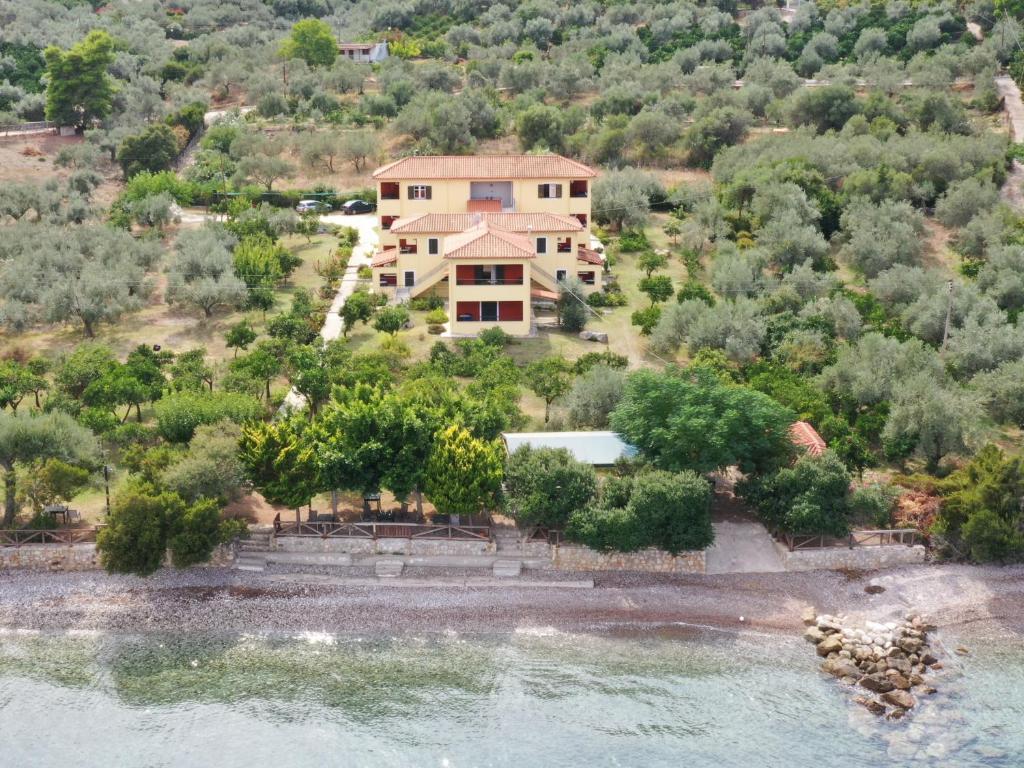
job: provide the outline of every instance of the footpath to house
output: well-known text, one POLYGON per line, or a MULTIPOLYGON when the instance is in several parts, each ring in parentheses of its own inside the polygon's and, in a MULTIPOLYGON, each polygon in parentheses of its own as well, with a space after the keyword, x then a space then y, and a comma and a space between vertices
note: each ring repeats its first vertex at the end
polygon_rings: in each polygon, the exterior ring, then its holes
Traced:
MULTIPOLYGON (((1018 85, 1007 75, 1000 75, 995 78, 996 87, 1003 100, 1011 141, 1017 144, 1024 144, 1024 105, 1018 85)), ((1003 200, 1018 211, 1024 211, 1024 164, 1015 159, 1001 192, 1003 200)))

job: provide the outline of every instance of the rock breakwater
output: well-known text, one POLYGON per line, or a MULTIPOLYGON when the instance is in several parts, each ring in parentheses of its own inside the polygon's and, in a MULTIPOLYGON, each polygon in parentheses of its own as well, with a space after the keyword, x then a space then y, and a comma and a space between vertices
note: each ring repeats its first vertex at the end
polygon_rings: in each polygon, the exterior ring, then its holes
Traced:
POLYGON ((921 699, 937 692, 927 679, 929 672, 943 668, 940 659, 929 643, 929 633, 936 629, 916 613, 907 614, 903 621, 882 623, 867 620, 858 626, 844 617, 817 613, 811 608, 804 613, 805 639, 814 644, 818 655, 823 658, 822 670, 834 676, 854 690, 854 701, 875 714, 894 720, 902 718, 919 703, 921 699))

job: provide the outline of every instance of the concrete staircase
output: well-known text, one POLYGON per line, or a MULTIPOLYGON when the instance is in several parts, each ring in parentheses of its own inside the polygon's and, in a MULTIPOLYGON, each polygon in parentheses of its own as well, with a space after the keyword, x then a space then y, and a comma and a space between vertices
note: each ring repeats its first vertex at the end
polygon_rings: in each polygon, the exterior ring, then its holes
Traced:
POLYGON ((239 570, 262 572, 266 567, 272 536, 272 531, 251 530, 249 537, 238 541, 236 548, 236 556, 234 567, 239 570))

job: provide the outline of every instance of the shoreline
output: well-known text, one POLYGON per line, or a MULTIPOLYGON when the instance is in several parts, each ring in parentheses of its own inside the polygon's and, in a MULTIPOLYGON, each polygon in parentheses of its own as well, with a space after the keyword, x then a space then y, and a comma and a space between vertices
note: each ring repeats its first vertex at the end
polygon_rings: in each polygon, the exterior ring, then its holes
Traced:
POLYGON ((885 620, 914 609, 952 637, 1024 637, 1024 566, 1002 568, 952 565, 923 565, 860 573, 818 572, 671 577, 620 573, 579 574, 595 581, 594 589, 527 588, 522 581, 513 588, 432 586, 421 588, 287 583, 225 568, 199 568, 182 571, 164 570, 147 579, 94 572, 54 573, 7 570, 0 573, 0 630, 97 631, 140 633, 183 632, 287 633, 315 632, 386 635, 443 633, 500 634, 531 629, 593 634, 686 636, 708 632, 797 637, 804 631, 800 615, 805 608, 862 619, 885 620), (864 591, 868 585, 885 590, 875 595, 864 591))

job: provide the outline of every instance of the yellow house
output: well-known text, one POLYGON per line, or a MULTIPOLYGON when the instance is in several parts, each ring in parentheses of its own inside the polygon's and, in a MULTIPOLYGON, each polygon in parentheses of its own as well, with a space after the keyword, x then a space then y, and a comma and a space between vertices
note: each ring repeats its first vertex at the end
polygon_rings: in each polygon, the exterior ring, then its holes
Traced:
POLYGON ((424 156, 404 158, 375 171, 381 227, 381 249, 372 261, 374 289, 391 294, 397 302, 433 294, 446 299, 452 335, 470 335, 495 324, 514 336, 528 334, 531 326, 531 299, 549 302, 556 298, 560 280, 579 278, 590 291, 599 287, 604 258, 589 248, 590 186, 596 172, 578 162, 554 155, 522 155, 514 156, 424 156))

